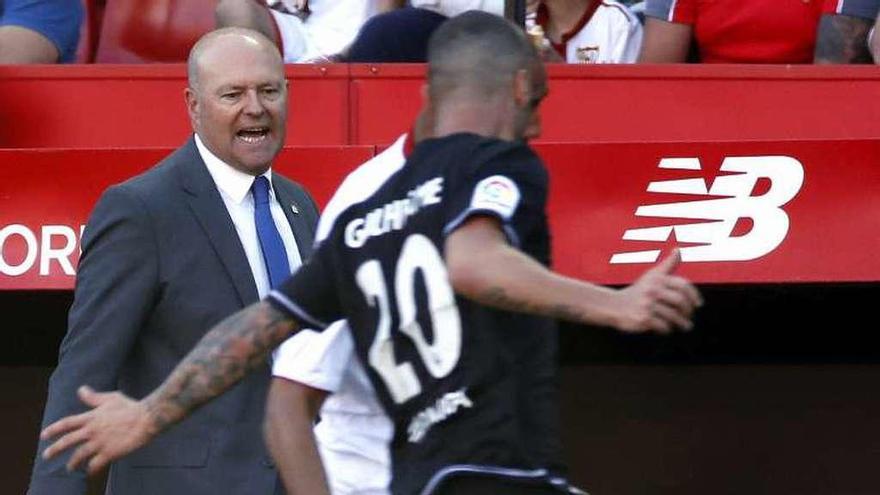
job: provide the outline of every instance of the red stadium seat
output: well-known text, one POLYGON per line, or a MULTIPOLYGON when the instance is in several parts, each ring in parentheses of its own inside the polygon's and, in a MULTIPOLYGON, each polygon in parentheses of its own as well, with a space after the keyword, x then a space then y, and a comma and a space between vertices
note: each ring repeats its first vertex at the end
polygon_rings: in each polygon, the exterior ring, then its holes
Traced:
POLYGON ((214 28, 214 10, 218 0, 153 0, 146 2, 139 0, 105 0, 105 5, 101 33, 95 58, 96 63, 177 63, 185 61, 191 47, 200 36, 214 28))

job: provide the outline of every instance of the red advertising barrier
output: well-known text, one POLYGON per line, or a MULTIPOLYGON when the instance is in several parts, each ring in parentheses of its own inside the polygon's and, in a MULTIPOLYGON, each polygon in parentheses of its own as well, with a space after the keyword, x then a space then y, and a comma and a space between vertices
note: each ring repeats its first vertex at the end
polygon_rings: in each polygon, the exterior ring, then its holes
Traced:
POLYGON ((394 64, 374 65, 352 64, 351 68, 350 101, 350 135, 352 143, 368 143, 378 145, 389 144, 405 130, 410 128, 423 103, 421 89, 424 85, 425 67, 421 64, 394 64))
MULTIPOLYGON (((548 67, 550 94, 542 108, 544 134, 537 142, 709 142, 725 140, 828 139, 880 139, 880 81, 880 71, 874 66, 765 66, 734 65, 590 66, 557 64, 548 67)), ((147 64, 143 65, 0 66, 0 148, 40 147, 89 148, 111 147, 177 147, 190 131, 182 96, 186 72, 182 65, 147 64)), ((387 145, 409 126, 423 101, 420 92, 425 72, 424 65, 291 65, 286 68, 291 92, 287 145, 387 145)))
MULTIPOLYGON (((537 142, 644 142, 800 139, 845 139, 880 138, 880 120, 871 116, 880 115, 880 70, 873 66, 760 66, 738 65, 575 65, 555 64, 548 67, 550 93, 542 107, 543 135, 537 142)), ((420 88, 423 84, 424 67, 416 65, 351 65, 351 144, 384 144, 392 140, 411 123, 421 104, 420 88)))
POLYGON ((806 141, 783 142, 556 145, 536 146, 551 171, 550 218, 553 230, 555 268, 563 272, 607 284, 629 283, 675 246, 682 249, 681 273, 699 282, 723 283, 880 281, 880 193, 880 140, 806 141))
MULTIPOLYGON (((682 249, 681 273, 699 282, 724 283, 880 281, 880 235, 880 166, 880 140, 844 141, 810 141, 679 144, 552 144, 535 146, 548 165, 551 175, 550 218, 553 230, 555 268, 564 273, 608 284, 628 283, 676 246, 682 249)), ((0 182, 0 290, 71 288, 82 225, 103 188, 139 172, 168 153, 169 149, 87 151, 0 150, 3 178, 0 182)), ((275 168, 307 186, 323 205, 346 172, 372 155, 372 147, 286 148, 275 168)))
MULTIPOLYGON (((79 256, 80 238, 89 214, 102 191, 109 185, 120 182, 145 170, 169 153, 172 149, 139 149, 135 150, 0 150, 0 274, 0 290, 51 289, 71 289, 79 256)), ((310 147, 285 149, 276 161, 275 169, 307 187, 322 207, 346 173, 374 155, 374 147, 310 147)))
MULTIPOLYGON (((186 66, 179 64, 138 65, 0 66, 0 148, 28 148, 175 147, 180 145, 192 131, 186 111, 183 93, 186 86, 186 66)), ((343 145, 349 142, 348 65, 290 65, 285 68, 290 85, 289 118, 286 145, 343 145)))

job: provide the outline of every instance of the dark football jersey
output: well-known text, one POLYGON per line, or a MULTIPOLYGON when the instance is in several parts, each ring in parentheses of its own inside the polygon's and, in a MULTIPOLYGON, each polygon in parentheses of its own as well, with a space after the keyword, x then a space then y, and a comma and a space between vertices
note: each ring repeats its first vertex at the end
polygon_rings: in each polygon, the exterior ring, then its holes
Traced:
POLYGON ((417 493, 445 474, 478 466, 503 467, 513 473, 537 473, 524 444, 518 400, 517 356, 522 356, 526 334, 523 329, 543 326, 533 318, 489 308, 453 294, 444 263, 444 239, 473 214, 497 217, 510 243, 544 264, 549 264, 549 237, 545 209, 549 177, 540 160, 528 146, 464 133, 423 141, 413 151, 403 168, 389 178, 371 197, 339 214, 330 234, 304 266, 278 290, 271 293, 267 300, 308 327, 319 328, 345 317, 352 329, 357 353, 396 429, 392 447, 393 493, 417 493))

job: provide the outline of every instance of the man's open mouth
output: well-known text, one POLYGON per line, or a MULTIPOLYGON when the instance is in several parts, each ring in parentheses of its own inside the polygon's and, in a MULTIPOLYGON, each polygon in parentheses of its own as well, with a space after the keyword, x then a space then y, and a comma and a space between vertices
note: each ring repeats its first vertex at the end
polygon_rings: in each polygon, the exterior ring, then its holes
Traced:
POLYGON ((269 127, 250 127, 239 130, 236 134, 236 137, 249 144, 256 144, 267 138, 269 134, 269 127))

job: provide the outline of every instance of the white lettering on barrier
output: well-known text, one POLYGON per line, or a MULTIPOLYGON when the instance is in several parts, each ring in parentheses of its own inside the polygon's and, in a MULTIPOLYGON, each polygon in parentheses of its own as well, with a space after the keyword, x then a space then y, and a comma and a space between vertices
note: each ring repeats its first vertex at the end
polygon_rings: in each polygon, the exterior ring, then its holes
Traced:
POLYGON ((74 275, 75 271, 69 257, 77 246, 77 240, 75 232, 72 228, 62 225, 50 225, 42 227, 42 235, 40 265, 39 275, 44 276, 49 275, 50 269, 50 261, 54 259, 58 262, 64 274, 69 275, 74 275), (52 248, 52 236, 59 236, 64 238, 64 246, 58 249, 52 248))
MULTIPOLYGON (((625 230, 623 240, 666 242, 673 232, 679 242, 701 244, 680 248, 682 262, 731 261, 747 261, 762 257, 776 249, 786 237, 790 224, 788 214, 782 209, 801 189, 804 179, 804 169, 799 160, 786 156, 725 157, 720 170, 731 174, 717 177, 709 190, 703 178, 692 178, 653 182, 648 185, 648 192, 659 193, 716 196, 712 199, 643 205, 636 210, 636 216, 670 219, 704 220, 700 222, 625 230), (732 234, 740 218, 752 219, 752 228, 748 233, 738 236, 732 234), (769 190, 760 196, 751 195, 758 181, 763 178, 770 181, 769 190)), ((610 258, 610 264, 655 263, 660 255, 660 249, 617 253, 610 258)), ((661 159, 659 168, 697 171, 702 169, 698 158, 661 159)))
POLYGON ((0 229, 0 273, 10 276, 20 276, 29 270, 33 265, 37 257, 38 245, 36 237, 31 230, 23 225, 17 224, 13 224, 0 229), (12 265, 6 262, 3 252, 6 242, 12 235, 16 235, 22 238, 26 245, 26 254, 24 260, 17 265, 12 265))
POLYGON ((74 228, 66 225, 45 225, 40 228, 39 236, 28 227, 20 224, 11 224, 0 228, 0 274, 15 277, 25 275, 39 260, 38 271, 39 276, 65 275, 74 277, 75 269, 70 256, 78 246, 85 226, 80 226, 78 234, 74 228), (13 239, 17 239, 24 243, 25 249, 24 258, 19 262, 7 260, 6 245, 13 239), (53 274, 53 266, 60 268, 60 275, 57 270, 53 274), (54 248, 53 243, 59 246, 54 248))

